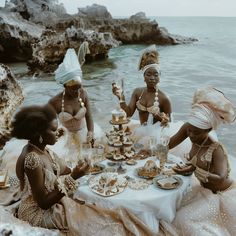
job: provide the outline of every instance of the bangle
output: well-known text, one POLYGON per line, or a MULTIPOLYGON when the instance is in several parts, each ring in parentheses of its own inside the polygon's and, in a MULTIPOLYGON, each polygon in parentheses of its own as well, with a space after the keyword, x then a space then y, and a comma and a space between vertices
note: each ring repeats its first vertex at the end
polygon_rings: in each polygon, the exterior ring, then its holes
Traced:
POLYGON ((56 184, 59 191, 67 196, 74 193, 76 190, 78 186, 77 182, 75 181, 71 175, 68 175, 64 176, 60 176, 58 179, 57 177, 56 184))
POLYGON ((119 100, 120 103, 124 103, 125 101, 125 96, 122 94, 119 100))
POLYGON ((93 133, 92 131, 88 131, 87 136, 87 138, 92 139, 93 139, 94 134, 93 133))

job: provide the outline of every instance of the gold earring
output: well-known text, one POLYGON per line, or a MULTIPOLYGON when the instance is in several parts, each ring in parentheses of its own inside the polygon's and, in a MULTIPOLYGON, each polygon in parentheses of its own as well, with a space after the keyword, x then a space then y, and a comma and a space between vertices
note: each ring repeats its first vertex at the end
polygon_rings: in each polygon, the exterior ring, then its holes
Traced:
POLYGON ((39 143, 42 144, 43 143, 43 139, 41 135, 39 137, 39 143))

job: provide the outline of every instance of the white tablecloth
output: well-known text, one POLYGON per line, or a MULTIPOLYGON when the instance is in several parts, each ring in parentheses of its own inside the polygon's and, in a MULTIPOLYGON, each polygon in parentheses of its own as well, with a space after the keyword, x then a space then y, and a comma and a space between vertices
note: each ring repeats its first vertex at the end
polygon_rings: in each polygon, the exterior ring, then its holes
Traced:
MULTIPOLYGON (((190 177, 180 176, 183 181, 182 185, 176 189, 172 190, 164 190, 157 188, 154 184, 150 185, 147 189, 141 190, 133 190, 128 187, 120 194, 109 197, 103 197, 91 191, 86 182, 86 175, 82 181, 81 179, 82 185, 78 189, 74 197, 82 198, 101 207, 112 209, 119 207, 123 207, 127 209, 134 214, 147 225, 155 232, 159 232, 159 221, 162 220, 170 222, 174 219, 176 211, 180 205, 183 195, 188 189, 190 187, 191 179, 190 177)), ((136 168, 144 165, 147 159, 141 160, 134 166, 129 166, 125 164, 123 168, 127 168, 127 172, 123 176, 127 175, 134 178, 138 178, 135 170, 136 168)), ((176 162, 180 162, 181 160, 173 155, 169 155, 168 159, 176 162)), ((107 164, 107 159, 101 163, 107 164)), ((151 159, 154 160, 152 156, 151 159)))

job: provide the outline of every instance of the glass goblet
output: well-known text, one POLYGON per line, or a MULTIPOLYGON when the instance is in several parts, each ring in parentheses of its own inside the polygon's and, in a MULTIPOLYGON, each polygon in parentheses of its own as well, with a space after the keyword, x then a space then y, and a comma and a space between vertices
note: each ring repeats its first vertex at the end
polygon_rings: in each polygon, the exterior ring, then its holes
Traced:
POLYGON ((148 141, 151 152, 151 156, 153 156, 154 152, 154 148, 156 147, 157 143, 157 138, 154 136, 150 136, 149 140, 148 141))
POLYGON ((162 145, 164 144, 158 144, 156 148, 157 157, 159 158, 160 167, 161 171, 162 174, 164 169, 164 168, 168 158, 168 150, 169 152, 168 146, 162 145))

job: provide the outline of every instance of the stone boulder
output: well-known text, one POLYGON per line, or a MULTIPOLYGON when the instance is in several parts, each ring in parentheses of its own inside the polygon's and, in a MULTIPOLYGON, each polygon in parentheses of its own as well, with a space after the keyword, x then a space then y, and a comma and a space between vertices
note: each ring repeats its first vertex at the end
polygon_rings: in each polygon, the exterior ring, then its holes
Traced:
POLYGON ((107 11, 106 7, 95 4, 89 7, 83 8, 79 8, 79 13, 74 15, 66 14, 65 8, 55 0, 12 0, 7 3, 5 8, 0 8, 0 61, 4 62, 27 61, 30 69, 34 73, 41 70, 45 72, 52 72, 62 60, 67 49, 71 47, 77 51, 83 41, 89 41, 90 54, 86 56, 87 61, 102 59, 107 57, 110 48, 115 47, 121 43, 128 44, 148 44, 171 45, 194 42, 196 39, 171 34, 164 28, 159 27, 158 22, 149 20, 142 11, 126 19, 112 19, 111 14, 107 11))
POLYGON ((129 19, 135 21, 146 21, 144 20, 149 21, 149 19, 147 18, 145 13, 143 12, 140 12, 136 13, 137 14, 131 16, 129 19))
POLYGON ((91 5, 93 6, 88 6, 84 8, 78 8, 78 15, 81 17, 93 18, 97 18, 112 19, 112 18, 111 14, 107 11, 106 7, 101 5, 95 4, 91 5))
POLYGON ((0 61, 2 62, 25 61, 29 60, 32 55, 32 49, 31 45, 35 40, 39 38, 45 28, 44 26, 35 24, 22 18, 20 14, 16 12, 10 12, 3 9, 0 12, 0 61))
POLYGON ((0 64, 0 149, 4 146, 6 141, 10 140, 11 122, 13 113, 15 112, 18 107, 22 102, 24 98, 21 87, 14 76, 9 67, 3 64, 0 64))
POLYGON ((66 14, 66 11, 63 5, 64 4, 58 4, 57 0, 12 0, 7 4, 6 9, 12 12, 18 12, 22 17, 24 19, 37 24, 43 24, 44 26, 51 25, 55 24, 62 16, 66 14))
POLYGON ((101 33, 91 30, 83 30, 80 28, 76 28, 72 26, 63 32, 59 32, 52 30, 45 30, 42 35, 38 42, 34 43, 33 46, 32 59, 28 61, 27 65, 32 73, 39 73, 42 71, 48 73, 53 72, 62 61, 68 48, 74 48, 78 52, 80 46, 84 41, 88 41, 89 49, 90 53, 86 55, 86 61, 91 61, 99 59, 103 59, 107 57, 110 49, 119 45, 118 41, 114 39, 110 33, 101 33))

